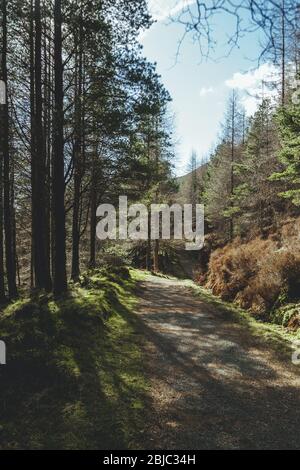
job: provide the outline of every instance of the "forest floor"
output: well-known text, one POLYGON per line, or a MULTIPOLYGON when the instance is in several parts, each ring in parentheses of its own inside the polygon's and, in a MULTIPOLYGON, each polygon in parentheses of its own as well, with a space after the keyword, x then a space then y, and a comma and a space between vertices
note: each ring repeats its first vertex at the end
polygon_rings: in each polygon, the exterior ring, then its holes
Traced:
POLYGON ((133 310, 136 300, 133 290, 135 286, 126 268, 119 270, 111 267, 108 271, 104 270, 84 275, 80 283, 71 285, 68 293, 64 298, 55 299, 50 295, 40 294, 35 297, 21 299, 0 310, 0 338, 5 341, 7 348, 7 364, 0 367, 0 450, 91 449, 121 449, 136 448, 144 420, 144 408, 148 387, 144 372, 143 355, 141 345, 143 341, 133 310))
POLYGON ((0 338, 7 344, 7 364, 0 367, 0 449, 122 449, 188 449, 300 448, 300 419, 299 368, 291 364, 291 343, 295 337, 282 328, 259 323, 243 312, 239 311, 211 296, 192 282, 147 275, 138 271, 112 267, 84 274, 78 284, 71 284, 68 294, 60 300, 46 294, 38 294, 16 301, 3 308, 0 315, 0 338))
POLYGON ((290 343, 292 338, 276 327, 262 324, 211 297, 204 291, 199 290, 190 282, 151 276, 146 276, 139 284, 139 306, 137 310, 138 317, 142 320, 145 337, 146 373, 151 384, 149 410, 143 447, 159 449, 300 449, 300 368, 292 365, 290 343))

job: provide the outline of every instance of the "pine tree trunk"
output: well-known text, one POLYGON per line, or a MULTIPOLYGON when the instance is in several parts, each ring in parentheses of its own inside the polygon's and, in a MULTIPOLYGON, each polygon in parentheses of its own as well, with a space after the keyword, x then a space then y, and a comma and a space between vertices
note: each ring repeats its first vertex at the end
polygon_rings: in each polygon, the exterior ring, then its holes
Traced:
POLYGON ((41 42, 42 36, 40 0, 35 0, 35 9, 34 13, 35 23, 35 40, 34 83, 35 95, 33 112, 34 116, 34 121, 32 141, 32 155, 33 159, 32 166, 32 180, 33 184, 32 191, 32 215, 34 258, 35 285, 39 289, 51 290, 51 283, 49 253, 47 248, 48 234, 46 192, 46 144, 43 124, 42 87, 42 65, 41 42))
POLYGON ((53 149, 53 165, 52 188, 52 204, 54 253, 54 264, 53 268, 54 274, 54 291, 55 295, 59 295, 63 293, 67 290, 66 260, 66 240, 65 217, 64 194, 65 190, 64 169, 64 147, 63 128, 64 124, 63 105, 63 74, 62 51, 62 23, 61 0, 55 0, 54 9, 54 65, 55 85, 54 126, 53 149))
MULTIPOLYGON (((3 163, 4 155, 3 151, 4 145, 3 123, 4 117, 4 108, 3 103, 0 103, 0 304, 5 300, 5 293, 4 270, 4 245, 3 228, 4 230, 3 223, 3 163)), ((3 80, 2 75, 2 68, 0 74, 0 79, 3 80)), ((3 86, 3 84, 0 85, 3 86)))
POLYGON ((155 240, 154 244, 154 248, 153 267, 154 272, 157 273, 159 272, 159 240, 155 240))
POLYGON ((82 108, 81 104, 82 98, 82 63, 83 47, 82 43, 83 39, 82 18, 81 19, 79 38, 79 43, 78 66, 76 66, 75 89, 75 126, 74 133, 75 137, 73 162, 74 168, 74 186, 73 209, 72 234, 72 270, 71 277, 74 282, 78 281, 80 273, 79 248, 80 240, 80 225, 79 221, 80 201, 80 195, 82 175, 82 154, 83 150, 82 133, 82 108))
POLYGON ((30 119, 31 147, 30 151, 31 153, 30 157, 31 165, 31 289, 33 289, 35 284, 35 280, 34 271, 35 266, 34 255, 35 251, 34 244, 34 230, 35 232, 33 210, 34 205, 33 201, 35 193, 35 185, 36 179, 34 175, 35 167, 34 160, 35 162, 35 148, 36 150, 35 137, 36 134, 35 129, 35 87, 34 64, 34 21, 33 0, 31 0, 30 7, 30 24, 29 33, 30 55, 30 119))
MULTIPOLYGON (((153 269, 155 273, 159 273, 159 249, 160 243, 159 239, 154 241, 153 260, 153 269)), ((157 136, 156 138, 156 142, 155 161, 155 176, 157 182, 159 179, 159 160, 160 156, 159 141, 157 136)), ((157 189, 155 195, 155 203, 158 204, 159 202, 159 189, 157 189)), ((158 117, 156 120, 156 135, 158 135, 158 117)))
POLYGON ((14 256, 13 241, 13 224, 11 206, 10 166, 9 147, 9 124, 8 101, 8 95, 7 84, 8 80, 7 65, 7 0, 2 0, 2 42, 2 51, 1 74, 1 78, 5 85, 5 104, 2 105, 2 127, 3 137, 2 141, 3 149, 3 172, 4 194, 4 222, 5 244, 5 251, 6 269, 8 290, 9 298, 14 298, 17 296, 16 277, 16 268, 14 256))
POLYGON ((90 257, 89 264, 90 268, 96 268, 96 228, 97 220, 96 216, 97 206, 97 190, 96 186, 97 182, 96 171, 97 146, 95 144, 95 148, 93 157, 92 170, 91 180, 90 201, 91 210, 90 219, 90 257))
POLYGON ((285 101, 286 101, 285 97, 286 81, 286 20, 285 16, 286 12, 285 4, 285 0, 282 0, 282 4, 281 21, 282 21, 281 28, 282 39, 281 54, 281 75, 282 87, 281 94, 282 106, 285 106, 285 101))
POLYGON ((5 294, 4 271, 4 247, 3 242, 4 244, 3 231, 3 151, 2 153, 3 145, 3 134, 1 130, 2 128, 2 106, 0 103, 0 304, 5 300, 5 294))
POLYGON ((151 233, 151 216, 149 211, 148 220, 148 236, 146 254, 146 267, 147 271, 151 272, 152 270, 152 252, 151 233))
MULTIPOLYGON (((231 185, 230 192, 232 198, 234 194, 235 185, 234 176, 235 152, 235 140, 236 128, 235 130, 236 122, 236 96, 235 92, 233 92, 232 101, 231 131, 231 163, 230 176, 231 180, 230 183, 231 185)), ((234 217, 235 216, 231 215, 230 222, 230 241, 233 241, 234 235, 234 217)), ((231 205, 233 208, 233 203, 231 200, 231 205)))
POLYGON ((52 87, 51 77, 52 79, 51 70, 51 39, 47 40, 47 31, 50 30, 49 34, 51 35, 51 23, 45 20, 44 29, 44 77, 45 75, 44 84, 44 127, 45 151, 46 164, 45 162, 46 179, 45 188, 46 188, 45 195, 46 225, 46 254, 49 265, 49 276, 51 280, 51 222, 50 218, 51 196, 51 153, 52 147, 51 134, 52 100, 51 85, 52 87))

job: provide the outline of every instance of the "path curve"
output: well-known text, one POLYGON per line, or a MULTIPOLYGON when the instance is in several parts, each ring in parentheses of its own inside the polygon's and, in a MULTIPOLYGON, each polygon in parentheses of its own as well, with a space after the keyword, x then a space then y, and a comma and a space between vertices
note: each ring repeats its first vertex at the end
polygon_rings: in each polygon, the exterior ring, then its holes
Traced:
POLYGON ((178 449, 183 450, 196 449, 300 449, 300 369, 292 366, 288 360, 279 360, 278 355, 264 342, 251 334, 247 327, 238 323, 230 314, 195 296, 185 282, 149 276, 139 286, 140 301, 137 313, 142 322, 145 335, 146 369, 151 382, 151 396, 146 419, 147 423, 144 432, 144 447, 148 449, 178 449))

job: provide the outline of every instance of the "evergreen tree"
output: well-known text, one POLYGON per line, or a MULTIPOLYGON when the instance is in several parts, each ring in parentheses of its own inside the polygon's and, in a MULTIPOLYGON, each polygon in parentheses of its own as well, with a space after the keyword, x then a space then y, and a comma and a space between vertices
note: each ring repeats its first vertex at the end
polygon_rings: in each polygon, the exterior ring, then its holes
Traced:
POLYGON ((242 234, 247 232, 251 226, 257 226, 260 230, 272 224, 277 200, 276 188, 268 179, 269 175, 278 166, 276 158, 276 149, 278 144, 276 136, 276 127, 274 121, 273 114, 274 114, 270 100, 264 99, 255 114, 250 120, 248 133, 245 141, 245 145, 242 154, 241 161, 235 165, 235 171, 236 177, 239 183, 235 189, 233 199, 234 205, 239 222, 240 232, 242 234))
POLYGON ((287 185, 287 189, 281 192, 280 196, 292 202, 296 206, 300 206, 300 109, 299 104, 291 104, 283 108, 280 108, 277 114, 277 120, 279 127, 281 148, 279 152, 279 160, 283 167, 282 171, 278 171, 273 174, 271 179, 275 181, 282 181, 287 185))

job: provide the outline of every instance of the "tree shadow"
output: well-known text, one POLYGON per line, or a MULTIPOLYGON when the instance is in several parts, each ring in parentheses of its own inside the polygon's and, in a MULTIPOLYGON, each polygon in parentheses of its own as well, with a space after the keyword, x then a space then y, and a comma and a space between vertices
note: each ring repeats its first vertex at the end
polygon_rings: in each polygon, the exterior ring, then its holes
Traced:
POLYGON ((107 290, 99 304, 95 305, 93 297, 79 300, 71 295, 58 301, 46 297, 24 303, 13 314, 1 319, 1 333, 7 345, 8 355, 8 365, 0 369, 1 385, 0 413, 1 417, 0 438, 0 449, 126 449, 136 441, 136 433, 141 427, 145 389, 142 374, 142 363, 139 346, 140 339, 125 319, 130 317, 130 310, 122 301, 119 287, 113 283, 107 290), (115 312, 112 323, 103 321, 109 302, 115 312), (123 325, 124 331, 119 330, 123 325))
POLYGON ((155 385, 160 390, 152 392, 153 400, 149 410, 149 418, 151 424, 143 445, 147 448, 162 448, 187 450, 192 449, 296 449, 300 447, 300 400, 299 387, 296 383, 298 371, 286 362, 277 370, 278 354, 267 344, 250 334, 251 329, 244 325, 233 323, 232 318, 227 312, 210 307, 197 298, 184 296, 178 288, 161 289, 147 283, 147 287, 142 284, 143 292, 140 310, 140 326, 143 330, 151 351, 148 358, 149 372, 155 385))

